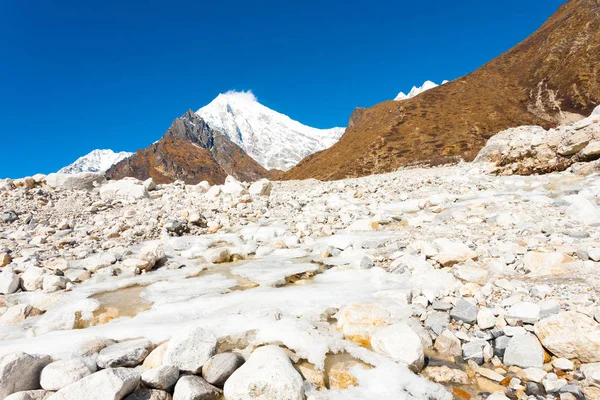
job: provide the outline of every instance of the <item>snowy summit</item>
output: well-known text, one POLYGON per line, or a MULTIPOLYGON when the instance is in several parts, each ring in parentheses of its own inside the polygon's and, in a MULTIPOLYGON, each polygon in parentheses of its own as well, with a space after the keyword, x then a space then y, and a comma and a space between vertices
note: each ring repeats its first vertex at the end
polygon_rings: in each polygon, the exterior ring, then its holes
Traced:
POLYGON ((208 123, 210 127, 223 133, 266 169, 273 169, 288 170, 307 156, 330 147, 337 142, 344 132, 346 128, 319 129, 307 126, 267 107, 259 103, 251 91, 245 92, 230 91, 224 94, 219 94, 211 103, 195 112, 208 123))
MULTIPOLYGON (((407 94, 400 92, 394 100, 398 101, 405 100, 412 98, 426 91, 434 88, 440 86, 435 83, 428 80, 420 87, 413 86, 412 90, 407 94)), ((444 80, 442 83, 442 86, 450 81, 444 80)))
POLYGON ((111 150, 101 150, 97 149, 92 151, 86 155, 79 158, 71 164, 58 171, 61 173, 72 174, 84 172, 106 172, 110 167, 124 159, 131 156, 134 153, 126 152, 121 152, 117 153, 111 150))

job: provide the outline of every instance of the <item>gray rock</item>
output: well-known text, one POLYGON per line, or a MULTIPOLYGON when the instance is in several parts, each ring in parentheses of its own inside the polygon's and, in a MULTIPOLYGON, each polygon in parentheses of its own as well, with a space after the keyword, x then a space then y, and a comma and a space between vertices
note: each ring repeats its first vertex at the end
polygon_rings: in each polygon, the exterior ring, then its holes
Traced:
MULTIPOLYGON (((175 386, 173 400, 217 400, 221 395, 221 391, 208 383, 202 378, 197 376, 187 375, 180 378, 175 386)), ((260 391, 261 389, 256 388, 260 391)))
POLYGON ((240 354, 234 353, 221 353, 214 356, 202 367, 202 375, 207 382, 218 387, 222 387, 230 376, 240 367, 244 364, 245 360, 240 354))
POLYGON ((179 377, 179 368, 173 365, 167 365, 161 365, 146 371, 141 375, 141 380, 147 387, 155 389, 168 390, 174 386, 179 377))
POLYGON ((44 390, 29 390, 27 391, 23 391, 14 393, 6 397, 4 400, 45 400, 55 392, 44 390))
POLYGON ((149 389, 143 388, 145 389, 140 389, 125 397, 125 400, 172 400, 171 394, 161 390, 149 389))
POLYGON ((167 349, 164 356, 163 363, 177 366, 182 371, 196 374, 200 372, 203 366, 217 352, 217 340, 213 333, 196 326, 190 326, 175 333, 168 343, 167 349))
POLYGON ((530 396, 545 396, 546 394, 545 390, 542 384, 537 383, 533 382, 529 382, 526 386, 526 394, 530 396))
POLYGON ((238 369, 226 382, 224 386, 224 395, 227 400, 249 400, 253 399, 268 400, 304 400, 303 378, 293 366, 288 357, 281 348, 272 345, 257 348, 243 366, 238 369))
POLYGON ((466 360, 472 360, 481 365, 486 361, 490 360, 493 356, 493 351, 491 345, 487 341, 483 340, 475 340, 462 345, 463 357, 466 360))
POLYGON ((478 309, 477 305, 469 301, 464 299, 460 299, 450 313, 450 315, 453 319, 465 322, 470 324, 474 324, 476 322, 478 313, 478 309))
POLYGON ((97 361, 98 367, 103 368, 128 367, 134 367, 140 365, 153 347, 153 343, 148 340, 142 339, 122 342, 111 345, 101 350, 98 356, 97 361))
POLYGON ((40 374, 43 368, 52 361, 50 357, 46 356, 29 355, 21 352, 7 354, 0 358, 0 399, 17 392, 40 389, 40 374))
POLYGON ((12 211, 7 211, 3 212, 0 216, 0 219, 5 223, 10 223, 16 221, 18 218, 18 216, 14 211, 10 210, 12 211))
POLYGON ((498 337, 494 340, 494 355, 499 357, 502 358, 509 343, 512 338, 508 336, 503 335, 498 337))
POLYGON ((504 364, 510 366, 517 366, 523 368, 528 368, 532 367, 537 368, 542 368, 544 361, 544 354, 543 349, 539 341, 534 335, 526 334, 520 334, 512 337, 506 349, 503 360, 504 364))
POLYGON ((445 312, 435 312, 427 317, 425 322, 425 326, 432 330, 436 335, 440 335, 448 326, 450 322, 450 316, 445 312))
POLYGON ((432 308, 437 311, 448 311, 452 309, 453 308, 452 304, 435 300, 432 304, 432 308))
POLYGON ((40 380, 41 387, 46 390, 57 391, 95 372, 90 370, 87 365, 80 359, 71 359, 69 360, 63 360, 54 362, 48 365, 42 370, 40 380))
POLYGON ((110 368, 95 373, 84 378, 60 390, 50 397, 49 400, 120 400, 135 390, 139 384, 140 378, 139 372, 133 369, 125 368, 110 368))
POLYGON ((19 289, 20 283, 20 277, 7 267, 0 273, 0 293, 5 295, 15 293, 19 289))
POLYGON ((568 384, 564 386, 558 391, 562 394, 563 393, 567 393, 571 394, 578 400, 585 400, 584 394, 583 393, 579 387, 573 384, 568 384))
POLYGON ((46 183, 49 187, 57 189, 74 190, 88 190, 92 189, 97 185, 105 182, 104 174, 99 173, 83 172, 85 173, 72 174, 52 173, 46 176, 46 183))

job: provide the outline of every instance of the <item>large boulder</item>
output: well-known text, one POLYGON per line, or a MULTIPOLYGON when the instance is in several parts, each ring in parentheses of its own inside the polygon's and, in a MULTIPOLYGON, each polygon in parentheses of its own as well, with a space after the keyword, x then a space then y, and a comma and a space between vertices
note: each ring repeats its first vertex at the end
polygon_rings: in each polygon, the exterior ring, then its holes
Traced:
POLYGON ((0 272, 0 294, 5 294, 3 295, 11 294, 17 291, 20 285, 20 279, 17 274, 15 274, 11 269, 7 268, 0 272))
POLYGON ((254 195, 263 196, 267 196, 271 194, 272 187, 272 183, 269 180, 265 179, 261 179, 251 184, 248 190, 250 194, 254 195))
POLYGON ((84 378, 60 390, 47 399, 50 400, 79 400, 83 399, 90 400, 120 400, 135 390, 139 384, 140 378, 139 372, 133 369, 125 368, 110 368, 95 373, 84 378))
POLYGON ((180 378, 175 386, 173 398, 175 400, 217 400, 221 394, 222 391, 212 386, 202 378, 197 376, 187 375, 180 378))
POLYGON ((167 348, 163 360, 163 364, 169 364, 177 366, 182 371, 196 374, 201 371, 204 364, 207 363, 217 350, 217 340, 213 333, 205 330, 197 326, 190 326, 179 331, 174 334, 168 343, 167 348))
POLYGON ((535 333, 545 348, 555 355, 559 357, 570 359, 578 359, 582 362, 587 363, 600 362, 600 325, 590 317, 573 311, 559 313, 549 317, 535 324, 535 333))
POLYGON ((136 180, 126 179, 116 181, 112 181, 100 187, 99 192, 102 199, 105 200, 124 199, 135 200, 149 198, 150 196, 145 186, 140 182, 136 180))
POLYGON ((90 375, 96 371, 91 371, 85 362, 80 359, 68 359, 54 362, 46 366, 41 373, 40 384, 43 389, 48 390, 57 391, 90 375))
POLYGON ((240 354, 228 352, 230 353, 225 353, 217 354, 210 359, 202 368, 202 375, 207 382, 218 387, 222 387, 228 378, 240 367, 244 364, 245 360, 240 354))
POLYGON ((174 386, 179 377, 179 368, 173 365, 162 365, 152 368, 141 374, 141 379, 145 386, 150 388, 164 390, 168 390, 174 386))
POLYGON ((104 348, 100 352, 97 359, 97 365, 101 368, 128 367, 134 367, 141 364, 152 349, 154 344, 146 339, 140 339, 138 340, 133 340, 117 343, 104 348))
POLYGON ((512 337, 509 342, 504 354, 503 363, 508 366, 517 366, 521 368, 542 368, 544 363, 544 351, 538 340, 535 336, 528 334, 519 334, 512 337))
POLYGON ((304 400, 303 379, 293 366, 285 352, 279 347, 271 345, 257 348, 243 366, 236 370, 226 382, 224 388, 224 395, 227 400, 304 400))
POLYGON ((92 189, 96 186, 105 182, 104 174, 100 173, 86 172, 75 174, 52 173, 46 176, 45 180, 47 186, 55 189, 72 190, 88 190, 92 189))
POLYGON ((409 367, 413 371, 417 372, 421 370, 424 364, 424 352, 421 340, 417 334, 405 323, 400 322, 385 328, 374 335, 371 340, 371 346, 375 351, 385 355, 394 361, 402 363, 409 367))
POLYGON ((50 357, 46 356, 31 355, 20 352, 8 354, 0 358, 0 398, 4 398, 13 393, 30 390, 40 389, 40 374, 44 367, 52 361, 50 357))

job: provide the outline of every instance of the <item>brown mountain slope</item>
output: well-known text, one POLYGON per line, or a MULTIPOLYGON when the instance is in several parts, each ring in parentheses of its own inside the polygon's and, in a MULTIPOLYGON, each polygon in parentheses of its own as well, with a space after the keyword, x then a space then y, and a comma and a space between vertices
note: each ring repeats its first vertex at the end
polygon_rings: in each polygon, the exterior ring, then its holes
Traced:
POLYGON ((284 175, 284 179, 303 179, 307 178, 336 179, 390 171, 409 164, 447 162, 461 158, 472 160, 488 138, 502 130, 521 125, 537 124, 549 128, 562 121, 588 115, 600 101, 600 0, 571 0, 560 8, 539 30, 511 50, 466 76, 405 101, 388 101, 367 109, 358 109, 352 114, 348 129, 339 142, 331 148, 308 157, 284 175))
POLYGON ((205 180, 212 184, 222 184, 228 175, 232 175, 243 181, 253 181, 265 177, 269 177, 270 173, 245 153, 242 149, 220 133, 212 130, 203 120, 190 110, 183 116, 175 120, 162 139, 143 150, 137 151, 133 156, 118 163, 107 172, 107 176, 113 179, 120 179, 124 177, 133 177, 144 180, 151 177, 158 183, 169 183, 175 180, 182 180, 189 184, 195 184, 205 180))

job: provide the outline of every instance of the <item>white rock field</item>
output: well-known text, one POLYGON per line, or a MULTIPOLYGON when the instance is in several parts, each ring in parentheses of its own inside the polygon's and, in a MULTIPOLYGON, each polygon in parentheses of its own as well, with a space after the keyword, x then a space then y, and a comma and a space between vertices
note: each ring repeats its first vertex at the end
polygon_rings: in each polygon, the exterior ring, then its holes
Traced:
POLYGON ((228 177, 226 190, 182 184, 156 185, 129 180, 109 184, 100 176, 52 176, 52 188, 43 175, 0 183, 0 399, 218 399, 237 400, 456 399, 600 399, 600 332, 598 300, 600 257, 600 174, 578 163, 562 172, 539 176, 493 176, 483 165, 462 163, 454 166, 400 170, 389 174, 331 182, 308 181, 262 182, 259 190, 228 177))

